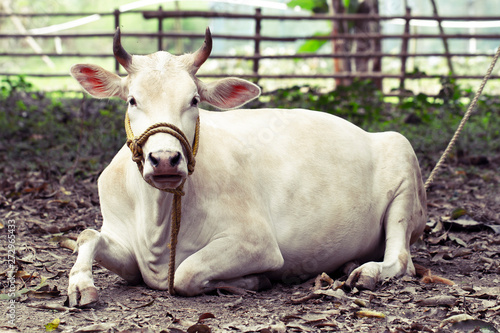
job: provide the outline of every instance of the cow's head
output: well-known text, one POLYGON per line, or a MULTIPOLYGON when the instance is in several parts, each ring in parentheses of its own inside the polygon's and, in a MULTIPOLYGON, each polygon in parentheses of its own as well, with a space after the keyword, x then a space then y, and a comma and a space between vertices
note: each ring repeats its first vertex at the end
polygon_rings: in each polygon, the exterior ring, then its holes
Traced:
MULTIPOLYGON (((107 98, 115 96, 127 101, 131 130, 136 136, 142 133, 149 127, 158 123, 169 123, 179 128, 193 145, 196 124, 199 114, 198 104, 203 101, 221 109, 229 109, 237 107, 259 96, 261 90, 255 85, 242 79, 228 78, 205 84, 194 75, 209 56, 212 46, 211 34, 207 27, 204 45, 196 53, 177 56, 161 51, 145 56, 131 55, 125 51, 121 44, 119 28, 117 30, 114 39, 113 51, 116 59, 129 74, 123 78, 96 65, 78 64, 71 67, 71 74, 90 95, 99 98, 107 98)), ((188 175, 188 153, 178 139, 170 134, 160 132, 150 136, 142 147, 143 168, 142 172, 144 179, 156 187, 162 189, 176 188, 188 175)))

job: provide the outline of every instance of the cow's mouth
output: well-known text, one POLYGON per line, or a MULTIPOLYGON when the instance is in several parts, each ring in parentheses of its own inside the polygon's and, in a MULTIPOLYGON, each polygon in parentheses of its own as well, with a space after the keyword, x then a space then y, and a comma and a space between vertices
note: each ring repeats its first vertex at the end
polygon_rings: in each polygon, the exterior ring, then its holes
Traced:
POLYGON ((178 174, 160 174, 158 175, 153 175, 151 178, 154 183, 158 185, 162 185, 160 186, 166 188, 168 187, 171 188, 176 187, 180 184, 184 177, 182 175, 178 174))

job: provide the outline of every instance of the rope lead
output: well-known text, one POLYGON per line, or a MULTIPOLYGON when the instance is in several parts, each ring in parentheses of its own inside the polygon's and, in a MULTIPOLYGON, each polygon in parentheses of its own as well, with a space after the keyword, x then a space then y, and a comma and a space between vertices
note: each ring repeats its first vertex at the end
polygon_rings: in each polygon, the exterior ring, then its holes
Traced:
POLYGON ((432 183, 439 169, 444 162, 446 158, 456 142, 460 134, 463 129, 465 124, 471 115, 483 90, 486 83, 490 77, 493 70, 498 59, 500 55, 500 46, 496 52, 488 69, 486 74, 483 79, 477 91, 458 127, 448 145, 430 174, 424 185, 426 191, 432 183))
MULTIPOLYGON (((157 133, 167 133, 177 138, 183 147, 187 155, 188 175, 190 175, 194 172, 195 162, 195 157, 197 153, 199 145, 199 136, 200 120, 198 116, 196 123, 193 147, 191 147, 184 133, 177 126, 167 123, 158 123, 153 125, 148 128, 140 136, 135 137, 131 128, 130 120, 127 112, 125 118, 125 128, 127 136, 127 145, 132 153, 132 159, 137 165, 142 176, 144 167, 143 162, 144 160, 142 147, 150 136, 157 133)), ((168 278, 168 290, 170 295, 174 295, 175 262, 177 238, 179 232, 181 220, 181 199, 184 194, 183 187, 186 179, 175 189, 162 189, 157 187, 150 181, 145 181, 150 185, 162 191, 174 194, 171 216, 171 230, 169 267, 168 278)))

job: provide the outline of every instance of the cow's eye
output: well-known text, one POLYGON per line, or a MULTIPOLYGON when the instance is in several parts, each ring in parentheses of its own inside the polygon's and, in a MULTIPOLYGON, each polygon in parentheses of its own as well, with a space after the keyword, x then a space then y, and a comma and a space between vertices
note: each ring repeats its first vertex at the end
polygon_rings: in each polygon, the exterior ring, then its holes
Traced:
POLYGON ((136 106, 137 104, 137 103, 134 97, 130 97, 128 100, 128 104, 131 106, 136 106))
POLYGON ((198 96, 194 96, 191 102, 192 107, 193 106, 197 106, 200 101, 199 97, 198 96))

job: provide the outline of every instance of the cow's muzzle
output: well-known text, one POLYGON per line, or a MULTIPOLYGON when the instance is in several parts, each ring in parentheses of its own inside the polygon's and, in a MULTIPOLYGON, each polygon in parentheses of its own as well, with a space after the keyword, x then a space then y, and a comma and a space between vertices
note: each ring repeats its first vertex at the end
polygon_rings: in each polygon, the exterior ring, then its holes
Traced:
POLYGON ((146 179, 153 182, 158 188, 177 188, 187 176, 187 174, 184 168, 179 168, 183 158, 182 154, 176 150, 175 152, 164 150, 152 152, 147 155, 147 162, 150 168, 146 167, 143 176, 146 179), (146 172, 149 168, 150 172, 146 172))
MULTIPOLYGON (((125 119, 125 127, 127 135, 127 145, 132 153, 132 160, 136 162, 141 175, 143 175, 145 159, 142 147, 150 136, 157 133, 166 133, 171 135, 178 139, 186 154, 188 176, 194 172, 195 162, 195 156, 197 152, 199 139, 199 118, 197 118, 194 139, 192 148, 184 133, 179 128, 172 124, 166 123, 158 123, 151 126, 143 133, 137 137, 133 134, 130 123, 130 120, 127 113, 125 119)), ((147 160, 153 168, 153 173, 144 178, 146 182, 152 186, 163 191, 184 195, 182 189, 187 176, 178 172, 177 167, 182 158, 180 152, 160 151, 147 154, 147 160)))

